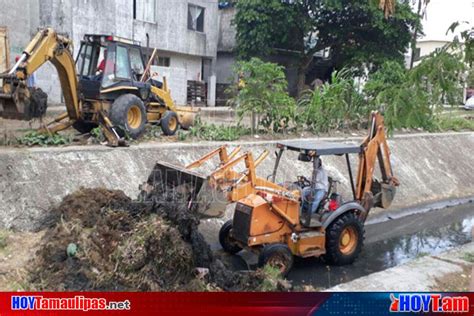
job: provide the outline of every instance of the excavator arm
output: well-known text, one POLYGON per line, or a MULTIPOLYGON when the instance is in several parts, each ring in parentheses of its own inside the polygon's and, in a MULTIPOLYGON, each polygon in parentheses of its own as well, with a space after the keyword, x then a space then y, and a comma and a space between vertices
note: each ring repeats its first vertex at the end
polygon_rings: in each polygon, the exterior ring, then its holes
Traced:
POLYGON ((34 102, 31 89, 27 89, 26 82, 27 77, 32 74, 48 61, 52 63, 57 70, 67 110, 68 116, 71 121, 77 120, 80 116, 80 110, 78 92, 78 83, 74 60, 72 56, 72 41, 69 39, 56 33, 54 30, 49 28, 39 31, 25 49, 19 59, 10 71, 6 75, 2 75, 4 84, 0 93, 0 116, 8 118, 12 118, 28 120, 35 116, 30 113, 39 113, 44 114, 33 107, 38 106, 38 104, 34 102))
POLYGON ((356 199, 360 200, 365 209, 369 209, 374 206, 377 207, 388 208, 393 200, 395 194, 396 188, 399 184, 398 179, 393 174, 390 159, 390 152, 386 137, 383 116, 378 112, 372 112, 369 127, 369 135, 364 140, 361 145, 362 151, 359 156, 359 165, 357 177, 356 199), (381 181, 374 180, 374 174, 377 162, 380 170, 381 181))

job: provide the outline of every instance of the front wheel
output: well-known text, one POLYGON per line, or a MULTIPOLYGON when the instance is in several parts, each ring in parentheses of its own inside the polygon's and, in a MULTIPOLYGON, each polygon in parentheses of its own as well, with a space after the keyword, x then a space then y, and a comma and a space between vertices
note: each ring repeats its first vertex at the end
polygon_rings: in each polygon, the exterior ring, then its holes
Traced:
POLYGON ((264 246, 264 247, 259 256, 258 264, 260 268, 268 265, 279 270, 283 277, 287 275, 291 269, 293 265, 294 258, 288 246, 284 244, 272 244, 264 246))
POLYGON ((129 135, 131 138, 136 139, 144 133, 147 119, 145 106, 140 98, 132 94, 126 94, 117 98, 112 104, 109 115, 112 122, 121 136, 129 135))
POLYGON ((178 116, 177 116, 176 112, 170 111, 166 111, 163 115, 162 119, 161 120, 161 126, 163 133, 167 136, 171 136, 175 134, 179 126, 178 116))
POLYGON ((323 258, 329 263, 336 265, 344 265, 353 263, 360 253, 362 249, 364 237, 364 227, 362 221, 352 212, 341 215, 333 222, 332 222, 326 230, 326 253, 323 258))
POLYGON ((219 241, 222 247, 226 252, 231 254, 235 254, 242 250, 242 249, 233 239, 231 235, 232 226, 233 224, 232 220, 229 220, 222 226, 219 232, 219 241))

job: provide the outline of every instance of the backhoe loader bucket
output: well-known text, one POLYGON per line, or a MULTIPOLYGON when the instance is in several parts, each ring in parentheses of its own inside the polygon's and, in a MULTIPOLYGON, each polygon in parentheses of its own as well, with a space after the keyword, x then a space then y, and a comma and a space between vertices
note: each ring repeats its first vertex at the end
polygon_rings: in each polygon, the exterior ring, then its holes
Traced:
POLYGON ((163 200, 154 201, 160 203, 174 203, 178 201, 182 201, 184 195, 188 204, 189 211, 194 211, 204 218, 223 217, 228 203, 224 193, 213 188, 209 183, 207 178, 195 172, 163 162, 157 162, 149 177, 147 183, 142 186, 142 197, 145 201, 149 200, 150 196, 163 198, 163 200))
POLYGON ((393 184, 381 183, 377 181, 374 181, 372 189, 372 192, 374 196, 374 207, 387 208, 390 206, 395 196, 396 192, 396 186, 392 185, 393 184))
POLYGON ((192 107, 181 107, 177 106, 176 108, 176 112, 178 116, 178 120, 180 124, 182 129, 186 130, 193 126, 196 118, 200 110, 196 108, 192 107))
POLYGON ((47 103, 47 95, 40 89, 28 88, 22 83, 16 83, 14 84, 9 82, 8 78, 4 78, 5 83, 0 89, 0 117, 8 119, 24 120, 28 121, 34 118, 40 118, 46 113, 47 103))

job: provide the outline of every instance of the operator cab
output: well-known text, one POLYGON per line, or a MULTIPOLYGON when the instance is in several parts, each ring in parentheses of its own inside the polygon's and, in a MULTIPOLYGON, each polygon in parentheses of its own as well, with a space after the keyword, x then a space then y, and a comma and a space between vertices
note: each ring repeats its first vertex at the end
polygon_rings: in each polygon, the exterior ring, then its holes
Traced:
POLYGON ((132 90, 149 90, 149 85, 145 83, 139 82, 145 70, 145 65, 141 48, 139 42, 134 41, 114 36, 102 35, 85 35, 81 42, 81 46, 76 61, 77 74, 82 94, 85 99, 110 99, 110 94, 118 87, 128 87, 132 90))
MULTIPOLYGON (((290 140, 277 143, 276 159, 271 181, 275 182, 276 177, 280 161, 284 151, 287 150, 298 152, 298 160, 307 163, 312 163, 312 160, 328 155, 345 156, 348 169, 351 186, 354 198, 355 200, 355 189, 351 167, 349 159, 349 154, 359 154, 362 150, 361 146, 338 143, 323 142, 308 140, 298 140, 296 141, 290 140)), ((326 212, 335 210, 343 203, 341 195, 337 191, 337 185, 338 181, 328 176, 329 184, 328 192, 319 205, 317 213, 321 215, 326 212)), ((304 176, 298 176, 296 181, 285 185, 289 190, 296 189, 301 193, 304 188, 311 186, 311 181, 304 176)), ((305 204, 301 202, 301 214, 305 211, 303 208, 305 204)))

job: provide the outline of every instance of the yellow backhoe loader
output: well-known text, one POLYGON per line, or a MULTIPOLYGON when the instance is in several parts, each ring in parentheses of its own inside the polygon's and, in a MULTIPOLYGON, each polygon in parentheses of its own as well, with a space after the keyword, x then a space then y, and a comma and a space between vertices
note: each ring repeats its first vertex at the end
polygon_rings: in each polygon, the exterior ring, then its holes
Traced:
POLYGON ((156 185, 166 184, 170 190, 187 187, 187 195, 189 208, 196 210, 206 217, 216 217, 224 214, 226 204, 236 202, 233 219, 224 224, 219 233, 219 240, 224 250, 233 254, 245 248, 258 253, 260 265, 270 264, 275 266, 284 274, 288 273, 292 266, 294 256, 305 257, 316 257, 323 256, 330 263, 341 265, 353 263, 361 250, 364 237, 364 223, 371 208, 375 207, 388 208, 393 200, 399 181, 393 174, 390 159, 390 153, 385 134, 383 116, 377 112, 373 112, 370 119, 369 136, 359 145, 311 141, 282 141, 277 144, 276 160, 273 172, 268 178, 262 178, 256 175, 256 168, 268 155, 268 151, 264 151, 256 160, 250 151, 238 156, 241 147, 236 147, 231 153, 227 152, 226 146, 222 146, 183 168, 161 162, 157 163, 145 187, 149 191, 156 185), (298 176, 295 180, 279 184, 275 183, 278 169, 282 155, 287 150, 297 152, 299 161, 308 162, 326 155, 334 155, 343 157, 347 164, 353 198, 344 202, 336 188, 335 181, 330 181, 329 191, 317 211, 316 217, 306 221, 302 200, 302 190, 312 184, 304 176, 298 176), (218 154, 219 166, 207 177, 193 171, 218 154), (354 184, 349 154, 358 154, 359 164, 355 184, 354 184), (381 180, 375 179, 374 175, 377 159, 380 170, 381 180), (243 162, 246 166, 238 171, 234 167, 243 162))
POLYGON ((38 32, 23 52, 16 64, 6 73, 0 75, 3 82, 0 92, 0 117, 25 120, 43 116, 46 112, 47 102, 47 95, 39 89, 27 87, 27 77, 37 70, 49 60, 57 70, 67 111, 48 124, 44 130, 56 132, 72 126, 81 133, 85 133, 100 125, 110 145, 116 146, 122 143, 124 135, 137 139, 144 131, 146 122, 160 124, 165 135, 173 135, 180 126, 185 129, 189 128, 192 124, 196 111, 190 108, 174 106, 166 80, 159 82, 148 76, 149 67, 145 67, 144 55, 138 42, 109 35, 85 35, 75 62, 72 56, 73 50, 71 40, 49 28, 38 32))

